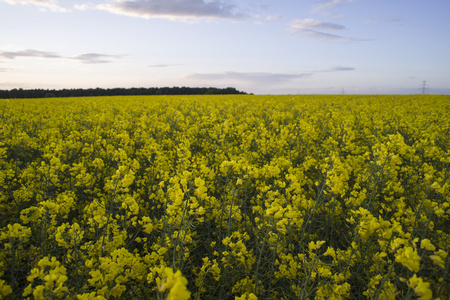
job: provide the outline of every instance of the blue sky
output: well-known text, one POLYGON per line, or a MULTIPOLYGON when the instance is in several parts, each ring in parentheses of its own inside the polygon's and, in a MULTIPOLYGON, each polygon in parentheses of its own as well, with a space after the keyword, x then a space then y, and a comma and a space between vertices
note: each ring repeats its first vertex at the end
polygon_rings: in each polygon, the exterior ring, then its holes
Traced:
POLYGON ((235 87, 240 90, 257 94, 368 93, 419 93, 425 80, 430 93, 450 94, 450 0, 210 0, 85 0, 69 1, 47 0, 0 0, 0 89, 25 88, 60 89, 64 88, 194 86, 235 87))

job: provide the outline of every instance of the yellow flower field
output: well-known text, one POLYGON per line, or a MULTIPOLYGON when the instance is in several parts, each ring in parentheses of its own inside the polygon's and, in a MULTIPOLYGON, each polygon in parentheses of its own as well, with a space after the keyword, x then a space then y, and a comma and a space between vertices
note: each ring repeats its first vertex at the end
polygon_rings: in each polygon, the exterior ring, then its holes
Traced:
POLYGON ((249 299, 450 299, 450 96, 409 95, 271 96, 237 95, 231 96, 139 96, 0 100, 0 299, 249 299))

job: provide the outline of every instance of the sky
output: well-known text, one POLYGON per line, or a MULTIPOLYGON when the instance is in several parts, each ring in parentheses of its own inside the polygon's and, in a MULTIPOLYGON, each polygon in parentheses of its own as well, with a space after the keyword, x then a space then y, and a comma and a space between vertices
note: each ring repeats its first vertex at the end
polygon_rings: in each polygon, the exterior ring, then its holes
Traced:
POLYGON ((156 0, 85 0, 69 1, 47 0, 0 0, 0 89, 29 89, 164 87, 180 86, 195 87, 234 87, 241 91, 257 94, 411 94, 426 92, 436 94, 450 94, 450 0, 156 0))

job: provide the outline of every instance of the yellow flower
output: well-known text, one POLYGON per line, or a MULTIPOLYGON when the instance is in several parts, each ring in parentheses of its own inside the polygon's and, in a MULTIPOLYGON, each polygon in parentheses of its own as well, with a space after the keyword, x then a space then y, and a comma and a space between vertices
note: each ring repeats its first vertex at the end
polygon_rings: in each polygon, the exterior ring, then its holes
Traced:
POLYGON ((0 280, 0 298, 6 297, 12 293, 12 290, 10 286, 4 283, 7 283, 3 280, 0 280))
POLYGON ((43 300, 45 299, 44 295, 44 291, 45 287, 43 285, 40 285, 36 286, 33 292, 34 299, 43 300))
POLYGON ((190 298, 190 294, 191 294, 187 289, 185 285, 182 281, 178 280, 177 280, 172 287, 166 299, 167 300, 186 300, 190 298))
POLYGON ((331 256, 335 262, 337 261, 336 257, 336 253, 333 247, 328 247, 326 253, 325 251, 324 256, 331 256))
POLYGON ((258 300, 258 297, 253 293, 246 293, 248 292, 245 293, 241 296, 239 297, 235 296, 235 300, 258 300))
POLYGON ((77 295, 77 299, 80 300, 103 300, 107 299, 102 296, 97 296, 95 292, 90 292, 92 293, 84 293, 80 295, 77 295))
POLYGON ((411 271, 414 272, 418 272, 420 268, 420 256, 418 255, 416 250, 409 246, 406 247, 398 250, 396 256, 395 261, 399 262, 400 263, 411 271))
POLYGON ((430 255, 430 259, 432 259, 434 264, 438 265, 440 267, 445 270, 445 263, 444 263, 447 256, 447 254, 445 251, 441 250, 434 252, 434 255, 430 255))
POLYGON ((331 276, 332 274, 330 270, 326 267, 319 267, 317 271, 319 275, 320 276, 324 278, 327 278, 331 276))
POLYGON ((11 238, 15 238, 22 241, 26 242, 28 241, 30 236, 31 236, 31 229, 22 225, 18 223, 14 223, 13 225, 8 224, 7 227, 9 231, 9 235, 11 238))
POLYGON ((204 186, 205 185, 205 181, 203 179, 196 177, 198 178, 195 178, 194 182, 196 187, 204 186))
POLYGON ((417 277, 415 273, 412 278, 410 278, 408 282, 408 286, 413 289, 416 295, 417 296, 422 300, 428 300, 432 299, 433 295, 432 296, 432 291, 429 289, 430 283, 426 282, 425 283, 421 277, 417 277))
POLYGON ((85 262, 85 266, 89 268, 90 269, 92 269, 93 265, 93 260, 86 260, 85 262))
POLYGON ((314 251, 320 249, 321 246, 325 243, 327 242, 325 241, 319 241, 315 242, 311 241, 308 246, 309 250, 310 251, 314 251))
POLYGON ((420 248, 425 248, 427 250, 433 251, 435 250, 435 246, 431 244, 430 240, 428 239, 424 239, 421 241, 421 245, 420 248))
POLYGON ((187 283, 187 279, 183 276, 180 270, 177 270, 174 274, 172 268, 166 267, 162 272, 162 274, 160 273, 163 278, 162 280, 158 277, 156 281, 159 292, 163 293, 169 288, 169 293, 166 300, 186 300, 190 298, 190 293, 186 287, 187 283))
POLYGON ((28 295, 32 294, 33 290, 31 282, 24 290, 23 294, 21 295, 24 297, 28 296, 28 295))
POLYGON ((103 280, 103 277, 100 270, 93 270, 88 273, 91 275, 92 279, 88 279, 88 282, 92 285, 93 285, 98 281, 103 280))

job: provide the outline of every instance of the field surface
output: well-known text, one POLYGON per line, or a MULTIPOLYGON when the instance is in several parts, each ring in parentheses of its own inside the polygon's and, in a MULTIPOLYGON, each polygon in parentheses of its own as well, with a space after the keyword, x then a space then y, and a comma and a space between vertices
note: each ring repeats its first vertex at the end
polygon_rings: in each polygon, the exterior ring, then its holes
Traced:
POLYGON ((240 95, 236 96, 144 96, 0 100, 0 299, 59 299, 286 299, 450 299, 450 97, 433 95, 410 95, 266 96, 240 95))

